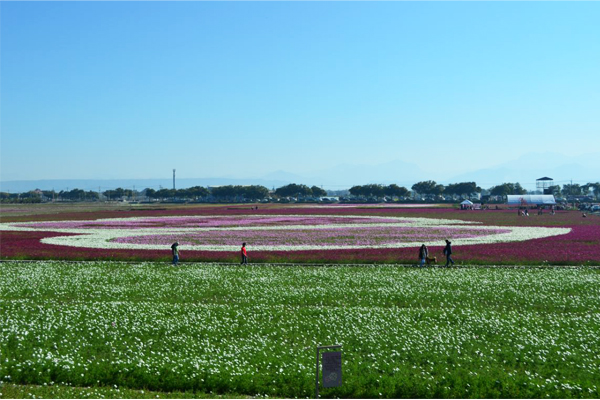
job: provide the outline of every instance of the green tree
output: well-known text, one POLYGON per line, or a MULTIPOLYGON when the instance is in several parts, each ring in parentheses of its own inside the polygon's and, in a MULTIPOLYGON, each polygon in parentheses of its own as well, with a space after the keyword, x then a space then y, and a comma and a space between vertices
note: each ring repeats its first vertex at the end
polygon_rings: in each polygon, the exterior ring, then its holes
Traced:
POLYGON ((586 184, 581 186, 582 193, 585 195, 589 195, 590 190, 596 199, 599 196, 600 192, 600 183, 598 182, 595 183, 589 182, 586 184))
POLYGON ((518 183, 518 182, 514 184, 513 190, 513 194, 518 195, 527 194, 527 190, 525 189, 518 183))
POLYGON ((52 191, 42 191, 43 196, 47 197, 45 198, 53 199, 55 198, 57 194, 56 193, 53 189, 52 191))
POLYGON ((222 200, 232 201, 235 199, 237 191, 235 187, 231 185, 227 185, 225 186, 220 186, 211 188, 211 194, 215 197, 222 200))
POLYGON ((112 190, 108 190, 104 192, 102 194, 111 200, 121 200, 121 199, 126 197, 131 198, 133 195, 133 191, 128 189, 124 189, 119 187, 119 188, 112 190))
POLYGON ((84 194, 85 200, 90 200, 95 201, 99 200, 99 193, 91 190, 87 192, 84 194))
POLYGON ((444 193, 452 195, 466 196, 470 195, 474 193, 481 193, 481 188, 477 186, 475 182, 462 182, 460 183, 450 184, 445 188, 444 193))
POLYGON ((275 190, 275 195, 282 197, 310 196, 312 193, 311 189, 307 186, 302 184, 290 184, 279 188, 275 190))
POLYGON ((327 195, 327 191, 315 185, 310 188, 313 196, 320 197, 328 196, 327 195))
POLYGON ((599 197, 600 197, 600 182, 596 182, 591 184, 592 190, 596 199, 599 197))
POLYGON ((353 196, 359 197, 362 196, 367 196, 365 189, 361 185, 358 185, 354 186, 349 189, 349 193, 353 196))
POLYGON ((384 192, 386 196, 395 197, 406 197, 410 193, 408 189, 404 187, 401 187, 395 184, 391 184, 384 188, 384 192))
POLYGON ((437 183, 435 181, 429 180, 427 181, 423 181, 415 183, 411 188, 412 188, 412 190, 422 195, 431 194, 435 194, 436 192, 437 183))
POLYGON ((556 196, 562 195, 561 194, 561 190, 560 185, 552 185, 547 188, 548 192, 556 196))
POLYGON ((367 184, 369 185, 365 185, 365 189, 367 192, 369 196, 377 197, 381 197, 385 196, 385 188, 383 185, 377 184, 367 184))
POLYGON ((446 188, 445 186, 441 184, 437 184, 432 190, 432 193, 430 194, 436 195, 440 195, 444 193, 446 188))
POLYGON ((491 195, 497 196, 516 195, 526 194, 527 192, 518 182, 516 183, 504 183, 500 185, 495 186, 489 189, 491 195))
POLYGON ((161 200, 174 198, 176 194, 176 191, 172 189, 168 189, 164 188, 157 191, 156 190, 155 197, 161 199, 161 200))
POLYGON ((188 193, 191 198, 200 199, 200 198, 204 198, 210 195, 210 191, 206 188, 201 186, 195 186, 188 189, 188 193))
POLYGON ((564 184, 562 190, 563 194, 566 195, 571 196, 575 196, 582 195, 582 187, 578 184, 564 184))
POLYGON ((244 188, 243 194, 246 199, 256 199, 261 200, 267 198, 269 194, 269 190, 265 187, 260 185, 252 185, 244 188))
POLYGON ((144 191, 146 196, 150 199, 153 199, 157 197, 156 194, 156 190, 151 188, 146 188, 144 191))
MULTIPOLYGON (((370 184, 366 185, 360 185, 354 186, 349 189, 350 194, 354 196, 361 197, 382 197, 386 195, 390 191, 389 188, 379 184, 370 184)), ((401 192, 401 188, 400 188, 395 185, 401 192)))

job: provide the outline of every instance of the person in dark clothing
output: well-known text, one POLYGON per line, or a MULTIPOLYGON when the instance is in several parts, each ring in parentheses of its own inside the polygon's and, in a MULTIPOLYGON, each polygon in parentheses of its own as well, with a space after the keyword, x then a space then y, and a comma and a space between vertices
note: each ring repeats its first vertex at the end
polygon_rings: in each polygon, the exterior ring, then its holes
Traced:
POLYGON ((443 251, 443 253, 446 257, 447 261, 445 266, 447 267, 451 264, 454 265, 454 262, 451 257, 452 252, 451 243, 449 240, 446 240, 446 245, 443 251))
POLYGON ((428 250, 424 243, 422 245, 419 250, 419 255, 420 265, 418 266, 422 267, 425 263, 428 256, 428 250))
POLYGON ((246 244, 245 241, 242 245, 241 252, 241 265, 245 265, 248 264, 248 261, 246 249, 246 244))
POLYGON ((178 248, 179 244, 180 243, 176 242, 172 244, 171 248, 172 250, 173 260, 172 262, 174 266, 178 264, 179 258, 179 252, 178 248))

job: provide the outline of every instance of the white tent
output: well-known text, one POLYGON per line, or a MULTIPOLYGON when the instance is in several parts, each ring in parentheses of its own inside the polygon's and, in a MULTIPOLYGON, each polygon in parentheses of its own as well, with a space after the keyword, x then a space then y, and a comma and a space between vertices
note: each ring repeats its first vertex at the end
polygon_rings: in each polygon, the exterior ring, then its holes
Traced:
POLYGON ((463 205, 473 205, 474 203, 467 199, 465 200, 459 204, 463 205))
POLYGON ((507 204, 510 205, 530 206, 539 205, 555 205, 556 203, 555 199, 553 195, 507 195, 507 204))

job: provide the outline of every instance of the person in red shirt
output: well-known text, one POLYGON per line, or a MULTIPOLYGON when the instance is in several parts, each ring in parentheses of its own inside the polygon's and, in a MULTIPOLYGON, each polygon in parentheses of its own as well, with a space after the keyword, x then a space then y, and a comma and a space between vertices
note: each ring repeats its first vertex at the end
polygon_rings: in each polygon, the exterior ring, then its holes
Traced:
POLYGON ((248 264, 248 261, 246 249, 246 245, 245 241, 242 245, 241 252, 241 265, 248 264))

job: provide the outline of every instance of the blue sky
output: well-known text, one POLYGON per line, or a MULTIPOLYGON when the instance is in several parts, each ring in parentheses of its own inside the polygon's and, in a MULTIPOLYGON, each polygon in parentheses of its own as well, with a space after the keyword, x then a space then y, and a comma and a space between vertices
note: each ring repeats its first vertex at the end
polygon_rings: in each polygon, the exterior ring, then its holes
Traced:
POLYGON ((1 179, 144 178, 168 176, 175 167, 179 177, 258 177, 278 169, 300 174, 345 164, 380 164, 396 160, 414 163, 437 179, 439 174, 492 166, 534 151, 552 151, 571 156, 600 150, 600 3, 596 2, 325 2, 1 2, 1 22, 1 179))

